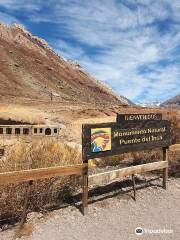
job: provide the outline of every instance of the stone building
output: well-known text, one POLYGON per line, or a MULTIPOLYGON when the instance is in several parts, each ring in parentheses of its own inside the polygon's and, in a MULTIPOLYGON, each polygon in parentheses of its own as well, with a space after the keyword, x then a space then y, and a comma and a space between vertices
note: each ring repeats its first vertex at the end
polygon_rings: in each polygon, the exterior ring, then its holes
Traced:
POLYGON ((0 136, 9 136, 11 135, 16 136, 20 135, 27 136, 25 135, 42 136, 58 136, 60 133, 61 127, 56 125, 26 125, 22 124, 24 125, 0 125, 0 136))

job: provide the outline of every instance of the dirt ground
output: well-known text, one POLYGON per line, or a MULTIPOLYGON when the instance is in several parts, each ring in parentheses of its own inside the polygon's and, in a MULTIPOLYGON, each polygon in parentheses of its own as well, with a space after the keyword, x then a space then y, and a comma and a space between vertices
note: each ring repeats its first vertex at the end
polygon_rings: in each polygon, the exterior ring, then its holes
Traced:
POLYGON ((79 210, 78 207, 72 206, 50 212, 44 215, 40 213, 32 213, 28 214, 28 219, 26 227, 17 234, 17 228, 0 232, 0 240, 9 240, 14 239, 18 236, 25 235, 20 239, 25 240, 45 240, 49 239, 54 240, 73 240, 77 239, 94 240, 134 240, 138 239, 157 240, 166 240, 171 239, 176 240, 180 239, 180 178, 172 178, 168 180, 168 188, 166 191, 161 187, 162 183, 162 178, 150 182, 146 177, 146 181, 141 181, 137 186, 137 200, 134 202, 131 186, 126 185, 124 181, 117 184, 122 187, 115 191, 108 195, 102 194, 98 196, 90 197, 89 211, 87 216, 83 216, 79 210), (140 226, 144 232, 141 236, 135 234, 135 229, 140 226))

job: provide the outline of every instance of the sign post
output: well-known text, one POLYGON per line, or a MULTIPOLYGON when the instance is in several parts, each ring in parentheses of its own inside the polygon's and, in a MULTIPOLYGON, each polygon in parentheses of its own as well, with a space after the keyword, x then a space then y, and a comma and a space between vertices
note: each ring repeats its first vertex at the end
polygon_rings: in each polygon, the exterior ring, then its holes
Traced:
POLYGON ((83 164, 83 215, 87 215, 88 209, 88 164, 84 163, 83 164))
MULTIPOLYGON (((162 120, 162 114, 151 113, 149 114, 117 114, 117 122, 97 124, 87 124, 83 125, 82 130, 82 147, 83 169, 83 213, 86 214, 88 206, 88 160, 107 156, 111 156, 120 154, 130 152, 156 148, 163 147, 163 160, 168 162, 168 147, 170 144, 170 122, 166 120, 162 120)), ((168 167, 163 168, 163 186, 166 190, 166 184, 168 173, 168 167)), ((133 185, 134 197, 136 200, 135 176, 136 175, 132 174, 132 181, 133 185)))
MULTIPOLYGON (((84 158, 84 152, 82 151, 83 167, 82 183, 83 195, 82 201, 83 205, 83 215, 86 215, 88 210, 88 159, 84 158)), ((84 134, 82 134, 82 144, 84 141, 84 134)), ((84 133, 84 127, 82 130, 82 133, 84 133)))
MULTIPOLYGON (((167 185, 168 171, 168 167, 164 168, 163 169, 163 188, 166 189, 167 189, 167 185)), ((167 161, 168 163, 168 152, 169 148, 167 147, 163 147, 163 161, 167 161)))

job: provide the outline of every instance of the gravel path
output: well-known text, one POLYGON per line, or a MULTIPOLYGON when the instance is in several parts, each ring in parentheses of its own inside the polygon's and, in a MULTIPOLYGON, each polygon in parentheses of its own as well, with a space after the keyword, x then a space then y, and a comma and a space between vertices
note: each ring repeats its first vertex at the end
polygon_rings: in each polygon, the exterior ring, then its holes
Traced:
MULTIPOLYGON (((155 181, 153 186, 140 189, 137 192, 137 201, 134 201, 131 196, 133 195, 132 191, 128 192, 128 188, 123 189, 125 193, 109 198, 89 204, 89 212, 87 216, 82 216, 82 215, 77 208, 72 206, 51 212, 45 215, 32 213, 28 215, 28 225, 26 226, 25 233, 31 235, 22 237, 21 240, 105 240, 131 240, 141 239, 166 240, 171 239, 176 240, 180 240, 180 179, 168 179, 168 189, 167 191, 157 185, 162 183, 162 179, 155 181), (138 227, 143 227, 145 233, 141 236, 137 236, 134 229, 138 227), (147 233, 146 231, 153 231, 151 230, 168 231, 170 233, 147 233), (32 234, 31 231, 31 227, 33 227, 32 234)), ((0 235, 0 240, 10 240, 14 234, 15 230, 14 229, 1 232, 0 235)))

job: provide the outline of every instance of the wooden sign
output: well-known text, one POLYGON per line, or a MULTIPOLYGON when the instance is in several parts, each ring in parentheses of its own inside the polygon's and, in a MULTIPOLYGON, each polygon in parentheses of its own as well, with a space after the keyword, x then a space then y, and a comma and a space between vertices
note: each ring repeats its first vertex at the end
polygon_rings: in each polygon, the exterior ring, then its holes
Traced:
POLYGON ((135 166, 129 167, 122 170, 117 170, 120 175, 122 176, 130 174, 132 175, 132 179, 134 195, 134 199, 136 199, 136 194, 135 181, 134 174, 143 172, 145 169, 148 171, 159 169, 163 169, 163 186, 166 190, 166 185, 168 173, 168 148, 170 144, 170 122, 166 120, 162 120, 162 114, 154 113, 148 114, 117 114, 117 123, 87 124, 82 126, 82 146, 83 168, 83 193, 82 197, 83 207, 83 213, 86 214, 88 206, 88 160, 90 159, 102 157, 115 155, 128 152, 137 151, 162 147, 163 151, 163 161, 154 163, 135 166))
POLYGON ((133 122, 148 121, 162 120, 162 114, 156 113, 149 113, 147 114, 117 114, 117 123, 128 122, 133 122))
POLYGON ((83 137, 82 141, 83 151, 83 157, 85 160, 90 159, 120 154, 121 153, 143 150, 147 149, 151 149, 159 147, 166 147, 170 145, 170 123, 166 120, 160 120, 156 121, 140 121, 138 124, 133 122, 131 123, 127 122, 121 123, 123 124, 117 123, 109 123, 99 124, 83 125, 83 137))

